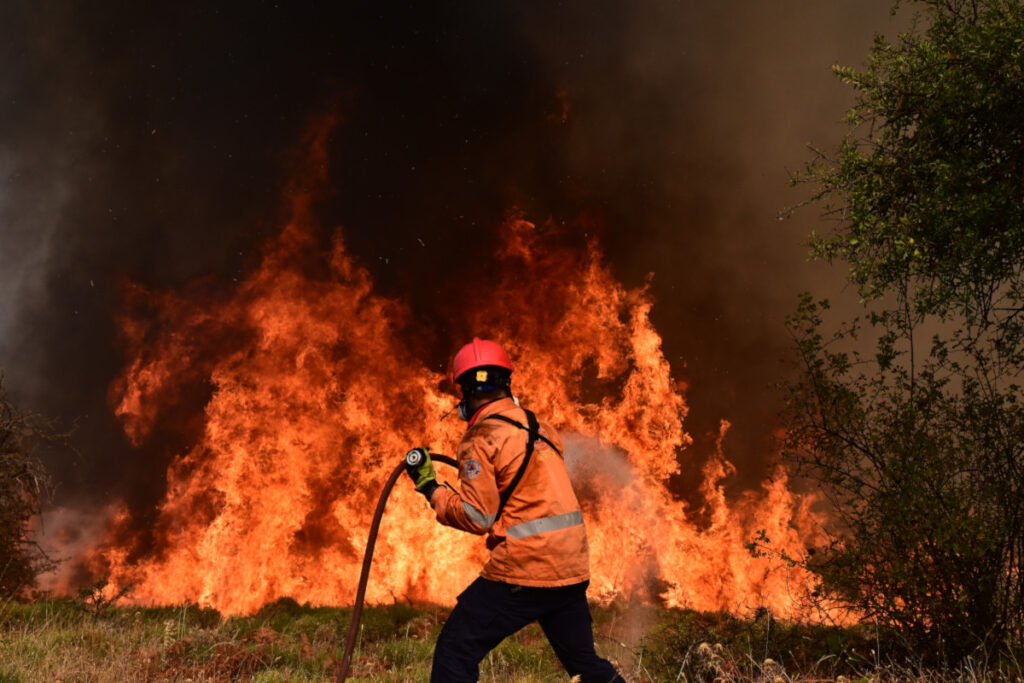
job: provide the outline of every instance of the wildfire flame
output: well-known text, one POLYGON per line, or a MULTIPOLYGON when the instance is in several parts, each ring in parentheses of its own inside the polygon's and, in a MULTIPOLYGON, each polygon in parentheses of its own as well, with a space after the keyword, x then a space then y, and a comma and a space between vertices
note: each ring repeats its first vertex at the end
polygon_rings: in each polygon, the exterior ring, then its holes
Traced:
MULTIPOLYGON (((416 333, 405 305, 375 294, 370 276, 347 252, 339 231, 325 252, 310 209, 317 188, 326 185, 326 124, 312 138, 307 169, 288 190, 292 217, 265 250, 260 263, 227 296, 128 289, 128 312, 119 320, 128 361, 109 393, 128 438, 138 446, 165 437, 168 422, 199 396, 203 413, 190 415, 175 427, 192 444, 174 457, 166 474, 168 491, 144 540, 135 531, 140 523, 123 510, 93 559, 95 570, 110 573, 110 591, 131 584, 129 599, 139 603, 199 603, 232 615, 250 613, 283 595, 316 605, 348 605, 354 594, 373 508, 384 480, 408 447, 424 444, 451 454, 465 426, 456 420, 438 421, 455 403, 442 375, 422 364, 407 341, 416 333)), ((614 279, 595 241, 582 253, 545 244, 534 224, 515 214, 504 222, 497 280, 469 319, 471 328, 504 344, 515 361, 514 387, 522 402, 556 426, 566 438, 566 456, 582 503, 591 546, 592 599, 635 598, 706 610, 767 607, 780 616, 799 616, 795 596, 810 583, 809 575, 748 554, 743 545, 761 528, 777 545, 798 554, 814 531, 808 505, 789 492, 784 472, 730 506, 720 484, 733 467, 720 456, 705 464, 703 492, 707 509, 693 512, 667 488, 686 445, 684 387, 674 381, 649 315, 653 300, 645 288, 627 289, 614 279)), ((412 486, 398 485, 388 506, 367 595, 370 604, 407 599, 451 604, 482 566, 486 552, 479 538, 440 526, 412 486)), ((440 478, 454 482, 457 474, 441 465, 440 478)))

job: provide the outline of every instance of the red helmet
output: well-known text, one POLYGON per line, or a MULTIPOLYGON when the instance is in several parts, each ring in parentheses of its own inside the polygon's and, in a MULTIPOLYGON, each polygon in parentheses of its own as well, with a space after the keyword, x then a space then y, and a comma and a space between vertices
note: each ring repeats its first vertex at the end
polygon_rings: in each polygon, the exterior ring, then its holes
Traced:
POLYGON ((504 349, 497 342, 475 338, 471 342, 462 347, 454 356, 452 378, 456 383, 464 373, 475 368, 490 366, 502 368, 511 373, 514 367, 504 349))

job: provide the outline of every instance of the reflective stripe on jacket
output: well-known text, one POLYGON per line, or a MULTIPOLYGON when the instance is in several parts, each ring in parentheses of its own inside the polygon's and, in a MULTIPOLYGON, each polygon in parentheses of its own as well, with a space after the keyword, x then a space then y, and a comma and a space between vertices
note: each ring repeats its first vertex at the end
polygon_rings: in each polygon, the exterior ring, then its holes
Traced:
MULTIPOLYGON (((486 534, 491 556, 481 573, 484 578, 523 586, 551 587, 575 584, 589 579, 589 560, 587 540, 580 506, 573 490, 563 458, 542 439, 536 440, 533 454, 524 474, 505 506, 500 519, 495 519, 500 495, 514 478, 525 456, 528 434, 526 430, 499 420, 485 418, 494 414, 504 415, 526 426, 526 414, 510 399, 500 399, 484 406, 475 416, 458 448, 459 476, 458 493, 442 486, 436 490, 430 501, 440 523, 477 534, 486 534)), ((540 432, 562 450, 561 438, 548 424, 540 422, 540 432)))

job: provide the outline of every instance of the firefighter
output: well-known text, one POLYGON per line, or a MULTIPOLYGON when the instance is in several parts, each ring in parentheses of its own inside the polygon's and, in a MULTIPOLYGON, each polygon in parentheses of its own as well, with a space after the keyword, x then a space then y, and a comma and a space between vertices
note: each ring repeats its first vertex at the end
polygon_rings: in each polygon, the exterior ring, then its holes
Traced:
POLYGON ((406 468, 417 489, 430 502, 440 523, 478 535, 486 535, 490 557, 477 579, 458 596, 457 604, 439 635, 433 659, 431 681, 449 683, 478 681, 480 661, 505 638, 536 620, 567 672, 586 683, 625 682, 610 663, 596 655, 586 592, 589 581, 588 545, 581 509, 573 490, 564 460, 562 442, 555 430, 520 405, 511 392, 512 362, 497 342, 475 338, 454 356, 452 377, 462 392, 459 415, 469 426, 458 448, 459 489, 438 485, 428 449, 419 449, 421 463, 406 468))

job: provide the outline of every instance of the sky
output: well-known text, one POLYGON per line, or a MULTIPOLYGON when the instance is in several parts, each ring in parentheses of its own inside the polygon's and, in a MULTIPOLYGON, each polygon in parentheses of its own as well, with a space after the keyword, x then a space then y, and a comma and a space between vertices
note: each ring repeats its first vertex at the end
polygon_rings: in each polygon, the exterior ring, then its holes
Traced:
POLYGON ((853 94, 830 73, 831 64, 863 65, 874 34, 894 31, 889 0, 791 0, 347 3, 179 2, 156 7, 136 2, 58 2, 0 4, 0 362, 5 388, 19 405, 73 426, 74 451, 46 453, 63 500, 124 496, 153 465, 128 445, 109 409, 108 388, 124 361, 114 322, 127 281, 155 289, 175 289, 205 277, 227 282, 245 272, 265 240, 280 228, 279 195, 295 148, 312 117, 333 110, 340 120, 330 148, 332 193, 318 208, 325 227, 342 227, 349 250, 370 272, 380 293, 406 301, 419 321, 440 328, 439 342, 423 349, 424 363, 442 370, 451 352, 445 309, 454 292, 488 286, 477 265, 493 250, 502 218, 515 206, 534 222, 566 222, 583 213, 599 217, 597 236, 617 277, 630 288, 650 282, 654 320, 676 377, 689 383, 687 424, 697 455, 710 449, 721 418, 734 423, 725 452, 739 467, 733 485, 750 487, 765 475, 779 400, 772 385, 784 377, 790 344, 783 323, 801 290, 833 291, 843 273, 807 262, 806 235, 824 225, 813 207, 780 222, 778 214, 804 197, 787 179, 809 159, 808 143, 835 147, 853 94))

